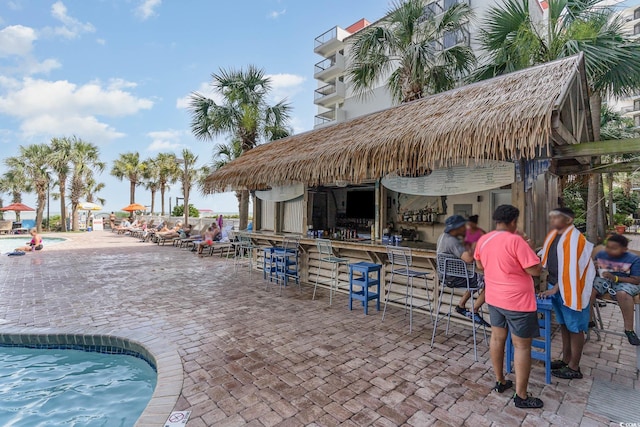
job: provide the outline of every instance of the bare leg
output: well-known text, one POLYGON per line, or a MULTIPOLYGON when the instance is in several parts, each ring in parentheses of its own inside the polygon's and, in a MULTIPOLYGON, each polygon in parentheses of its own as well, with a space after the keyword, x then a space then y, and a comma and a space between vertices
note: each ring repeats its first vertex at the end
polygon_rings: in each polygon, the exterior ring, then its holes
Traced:
POLYGON ((531 367, 531 350, 532 338, 521 338, 512 334, 512 339, 515 351, 514 358, 516 381, 516 393, 520 398, 525 399, 527 398, 527 390, 531 367))
POLYGON ((566 364, 570 363, 572 356, 572 345, 570 333, 565 325, 560 325, 561 334, 562 338, 562 359, 566 364))
MULTIPOLYGON (((583 349, 585 340, 584 335, 581 331, 580 333, 569 333, 570 337, 570 341, 571 353, 570 359, 568 363, 569 368, 577 371, 579 368, 583 349)), ((563 360, 567 361, 566 360, 563 356, 563 360)), ((563 339, 564 341, 564 334, 563 339)))
POLYGON ((473 312, 477 314, 480 310, 480 309, 485 302, 485 296, 484 291, 481 291, 477 296, 474 303, 473 312))
POLYGON ((496 381, 500 383, 504 383, 504 367, 505 347, 507 336, 507 329, 494 326, 493 325, 491 333, 490 348, 490 353, 494 371, 496 377, 496 381))
POLYGON ((460 299, 458 303, 458 306, 462 308, 464 308, 465 307, 467 302, 470 298, 471 297, 471 293, 468 291, 466 291, 460 299))
POLYGON ((633 299, 630 295, 623 291, 618 291, 616 295, 617 301, 622 313, 624 324, 624 329, 627 331, 633 330, 634 303, 633 299))

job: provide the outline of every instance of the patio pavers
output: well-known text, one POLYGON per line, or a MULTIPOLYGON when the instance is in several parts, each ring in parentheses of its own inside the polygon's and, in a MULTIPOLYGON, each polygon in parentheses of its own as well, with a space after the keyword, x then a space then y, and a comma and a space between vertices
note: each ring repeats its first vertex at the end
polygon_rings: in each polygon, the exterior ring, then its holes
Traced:
MULTIPOLYGON (((340 293, 329 308, 327 291, 321 292, 319 300, 311 301, 312 288, 304 286, 301 294, 294 285, 278 298, 276 288, 266 291, 260 276, 250 280, 246 270, 234 274, 233 264, 218 258, 199 258, 187 251, 136 242, 128 237, 98 232, 72 236, 74 241, 46 249, 42 253, 0 258, 0 318, 14 326, 86 328, 87 332, 100 328, 126 329, 158 337, 177 346, 183 363, 184 385, 174 410, 192 410, 188 426, 361 425, 453 425, 494 426, 535 425, 591 426, 609 424, 608 420, 585 410, 593 378, 621 384, 640 390, 640 383, 635 372, 635 350, 619 337, 609 336, 586 344, 583 364, 584 380, 554 380, 546 386, 542 365, 533 366, 530 391, 544 400, 545 409, 525 411, 514 408, 509 396, 489 392, 494 382, 486 344, 480 343, 478 349, 479 362, 474 362, 470 328, 455 323, 448 337, 438 334, 433 350, 429 345, 432 328, 425 313, 414 316, 414 333, 408 334, 408 321, 401 308, 390 308, 384 322, 374 308, 365 317, 360 309, 347 310, 347 297, 340 293)), ((615 327, 621 327, 617 307, 603 308, 603 317, 615 327)), ((560 338, 554 335, 554 347, 557 352, 560 338)))

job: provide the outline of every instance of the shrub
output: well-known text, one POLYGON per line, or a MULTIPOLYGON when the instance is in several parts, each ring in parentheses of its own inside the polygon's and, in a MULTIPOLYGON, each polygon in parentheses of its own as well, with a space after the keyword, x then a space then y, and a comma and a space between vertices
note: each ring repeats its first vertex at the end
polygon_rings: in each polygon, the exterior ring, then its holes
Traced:
MULTIPOLYGON (((184 214, 184 205, 178 205, 173 208, 172 212, 172 216, 177 217, 182 217, 184 214)), ((189 217, 194 218, 198 218, 199 216, 199 211, 191 204, 189 204, 189 217)))

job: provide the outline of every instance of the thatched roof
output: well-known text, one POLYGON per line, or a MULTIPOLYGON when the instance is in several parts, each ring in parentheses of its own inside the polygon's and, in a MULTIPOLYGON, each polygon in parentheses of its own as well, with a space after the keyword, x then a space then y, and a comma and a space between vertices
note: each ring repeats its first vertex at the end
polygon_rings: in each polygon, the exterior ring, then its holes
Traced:
POLYGON ((496 160, 531 159, 551 143, 552 115, 564 102, 560 98, 567 96, 568 89, 575 78, 584 79, 584 67, 581 56, 575 56, 466 86, 334 125, 289 137, 256 147, 209 176, 207 182, 209 192, 233 189, 257 189, 299 182, 309 185, 330 184, 337 181, 358 182, 378 178, 397 171, 414 174, 429 168, 461 159, 476 160, 487 159, 496 160))

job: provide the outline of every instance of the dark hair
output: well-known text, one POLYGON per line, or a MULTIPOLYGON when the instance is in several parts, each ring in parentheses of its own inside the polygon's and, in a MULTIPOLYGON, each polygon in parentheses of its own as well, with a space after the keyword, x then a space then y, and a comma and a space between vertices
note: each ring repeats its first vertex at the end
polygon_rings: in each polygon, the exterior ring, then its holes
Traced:
POLYGON ((508 224, 519 218, 520 213, 519 209, 514 206, 510 205, 501 205, 496 208, 493 214, 493 220, 497 222, 497 223, 501 223, 508 224))
POLYGON ((629 240, 624 236, 619 234, 613 234, 606 240, 617 243, 624 248, 628 247, 629 240))
POLYGON ((572 209, 564 207, 560 207, 552 210, 555 211, 564 215, 568 216, 572 218, 575 218, 575 213, 572 209))
POLYGON ((469 215, 468 221, 476 224, 478 223, 479 217, 478 215, 471 215, 470 217, 469 215))

